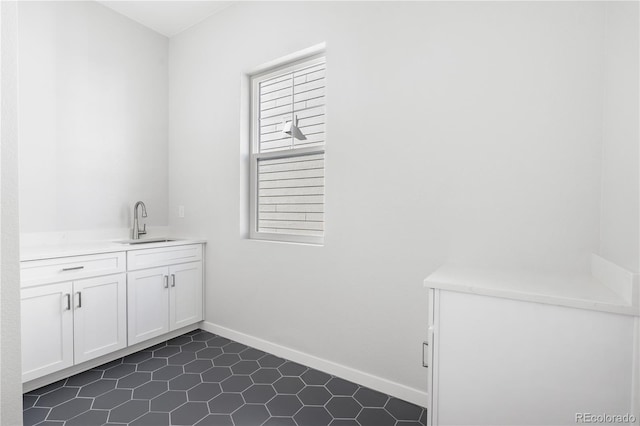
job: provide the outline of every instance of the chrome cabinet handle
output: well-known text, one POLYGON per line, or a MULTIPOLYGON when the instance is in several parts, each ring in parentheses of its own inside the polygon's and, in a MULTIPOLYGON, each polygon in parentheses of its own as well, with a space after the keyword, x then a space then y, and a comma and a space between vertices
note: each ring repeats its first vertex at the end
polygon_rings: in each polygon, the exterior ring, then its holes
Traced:
POLYGON ((62 271, 64 272, 68 271, 79 270, 84 269, 84 266, 75 266, 77 267, 73 267, 63 268, 62 271))
POLYGON ((66 310, 71 310, 71 297, 70 293, 66 293, 65 296, 67 300, 67 305, 66 310))
POLYGON ((429 347, 429 343, 426 341, 424 341, 422 347, 422 366, 426 368, 429 368, 428 361, 425 360, 425 348, 428 352, 429 347))
POLYGON ((171 287, 175 287, 175 274, 171 274, 171 278, 172 282, 171 287))
POLYGON ((168 276, 166 275, 164 275, 164 288, 168 288, 168 276))
POLYGON ((82 297, 81 292, 77 292, 78 298, 78 304, 77 308, 81 308, 82 306, 82 297))

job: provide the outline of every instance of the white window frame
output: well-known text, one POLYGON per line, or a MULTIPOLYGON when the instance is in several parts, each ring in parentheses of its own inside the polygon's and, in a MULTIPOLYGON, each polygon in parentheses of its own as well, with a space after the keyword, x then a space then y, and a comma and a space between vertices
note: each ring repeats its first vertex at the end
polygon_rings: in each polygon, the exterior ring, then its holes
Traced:
POLYGON ((282 233, 258 232, 258 161, 263 160, 281 158, 289 158, 307 155, 324 154, 326 142, 321 146, 311 147, 295 148, 264 153, 259 153, 259 128, 258 121, 259 99, 259 83, 275 76, 297 70, 301 65, 310 66, 326 61, 324 49, 324 43, 270 64, 262 68, 261 72, 250 75, 251 81, 251 119, 250 123, 251 131, 250 153, 249 234, 249 239, 284 242, 305 243, 319 245, 324 244, 324 236, 301 235, 282 233))

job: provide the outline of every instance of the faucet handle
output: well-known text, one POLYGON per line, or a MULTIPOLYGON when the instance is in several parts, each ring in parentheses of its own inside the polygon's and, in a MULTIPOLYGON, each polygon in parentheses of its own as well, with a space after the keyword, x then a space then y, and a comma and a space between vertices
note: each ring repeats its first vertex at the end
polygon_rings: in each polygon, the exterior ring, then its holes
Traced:
POLYGON ((146 224, 147 223, 143 224, 143 230, 141 230, 137 233, 142 234, 146 234, 146 224))

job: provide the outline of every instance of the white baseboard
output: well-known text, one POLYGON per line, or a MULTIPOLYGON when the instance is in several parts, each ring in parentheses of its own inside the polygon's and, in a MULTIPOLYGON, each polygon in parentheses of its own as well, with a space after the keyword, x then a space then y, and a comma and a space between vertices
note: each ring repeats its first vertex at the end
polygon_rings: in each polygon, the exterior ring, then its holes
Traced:
POLYGON ((275 355, 359 384, 426 408, 428 397, 427 392, 416 389, 346 366, 275 343, 212 323, 204 321, 200 326, 204 330, 275 355))

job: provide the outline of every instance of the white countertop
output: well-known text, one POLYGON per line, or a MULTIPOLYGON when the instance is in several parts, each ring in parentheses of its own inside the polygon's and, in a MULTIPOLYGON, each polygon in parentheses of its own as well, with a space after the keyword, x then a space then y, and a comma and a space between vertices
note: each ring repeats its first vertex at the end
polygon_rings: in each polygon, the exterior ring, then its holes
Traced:
POLYGON ((424 287, 474 294, 555 305, 622 314, 640 316, 640 308, 633 305, 622 296, 588 274, 549 273, 534 271, 498 269, 452 265, 444 265, 427 277, 424 281, 424 287))
POLYGON ((62 243, 33 245, 31 246, 22 246, 20 250, 20 261, 30 261, 69 256, 93 254, 137 250, 152 248, 166 247, 200 243, 206 243, 206 241, 201 239, 183 239, 171 237, 154 237, 148 239, 157 239, 161 238, 170 239, 174 239, 174 241, 162 242, 152 242, 140 244, 125 244, 114 241, 93 241, 62 243))

